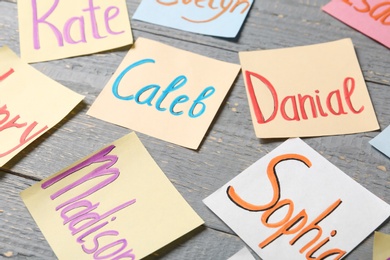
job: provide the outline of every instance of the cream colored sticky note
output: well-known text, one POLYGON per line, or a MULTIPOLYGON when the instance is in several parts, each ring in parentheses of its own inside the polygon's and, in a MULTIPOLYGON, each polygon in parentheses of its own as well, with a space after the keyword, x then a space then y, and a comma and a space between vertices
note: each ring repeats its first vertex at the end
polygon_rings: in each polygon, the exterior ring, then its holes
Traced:
POLYGON ((374 239, 373 260, 390 260, 390 235, 378 232, 375 232, 374 237, 374 239))
POLYGON ((38 62, 94 53, 119 47, 131 44, 133 41, 127 9, 126 0, 120 0, 107 1, 101 0, 80 0, 76 1, 58 0, 27 0, 25 1, 18 1, 18 9, 21 55, 22 59, 28 62, 38 62))
POLYGON ((173 143, 193 149, 197 149, 240 69, 239 65, 223 62, 169 46, 144 38, 139 38, 132 47, 114 74, 95 101, 87 113, 93 116, 155 137, 173 143))
POLYGON ((141 259, 204 223, 187 203, 158 166, 137 137, 135 133, 131 133, 92 154, 54 175, 36 184, 22 192, 21 196, 28 209, 59 259, 141 259))
POLYGON ((0 154, 0 166, 3 165, 28 145, 60 121, 83 99, 83 96, 72 91, 47 77, 19 59, 7 46, 0 48, 0 154))
POLYGON ((239 54, 243 71, 252 120, 257 137, 264 138, 272 138, 295 137, 348 134, 375 130, 379 128, 375 113, 356 55, 351 39, 344 39, 337 41, 313 45, 280 49, 259 51, 241 52, 239 54))

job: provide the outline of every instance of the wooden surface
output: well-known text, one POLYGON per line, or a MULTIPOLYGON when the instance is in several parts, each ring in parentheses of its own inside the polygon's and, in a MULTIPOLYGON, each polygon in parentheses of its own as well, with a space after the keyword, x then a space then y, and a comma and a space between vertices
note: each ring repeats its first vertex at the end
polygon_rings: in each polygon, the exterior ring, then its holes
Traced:
MULTIPOLYGON (((69 88, 87 97, 67 118, 28 147, 5 166, 10 172, 0 172, 0 258, 27 259, 56 259, 54 254, 19 197, 19 193, 39 180, 53 174, 81 158, 128 133, 128 129, 116 126, 88 116, 86 112, 120 63, 128 47, 104 53, 34 64, 35 68, 69 88)), ((180 147, 142 134, 137 134, 152 156, 182 195, 205 221, 205 225, 152 255, 147 259, 226 259, 242 248, 245 244, 203 204, 202 200, 253 163, 280 144, 284 140, 261 141, 255 136, 251 121, 242 75, 240 74, 222 105, 199 150, 195 151, 180 147)), ((231 40, 189 33, 132 20, 133 38, 142 36, 183 49, 225 61, 239 63, 237 51, 280 48, 325 42, 348 37, 353 40, 377 115, 382 129, 390 124, 390 50, 322 12, 321 8, 329 0, 256 0, 237 39, 231 40)), ((390 204, 390 160, 367 144, 378 132, 304 139, 307 143, 358 182, 386 202, 390 204)), ((19 41, 16 2, 0 0, 0 46, 6 45, 19 54, 19 41)), ((372 234, 344 259, 372 259, 373 238, 372 234)), ((128 10, 131 18, 141 0, 128 0, 128 10)), ((378 230, 390 234, 390 224, 388 219, 378 230)))

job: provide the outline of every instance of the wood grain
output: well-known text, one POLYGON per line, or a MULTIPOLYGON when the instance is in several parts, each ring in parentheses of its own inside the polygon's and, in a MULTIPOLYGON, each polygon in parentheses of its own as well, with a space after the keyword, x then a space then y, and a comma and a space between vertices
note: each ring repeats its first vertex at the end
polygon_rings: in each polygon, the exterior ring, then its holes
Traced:
MULTIPOLYGON (((85 56, 34 64, 35 68, 67 87, 86 96, 85 100, 66 118, 19 154, 4 167, 19 174, 8 173, 0 175, 0 258, 11 251, 13 259, 55 259, 55 256, 21 201, 18 194, 36 181, 51 175, 83 157, 131 131, 87 116, 86 112, 126 54, 128 47, 116 50, 85 56)), ((255 137, 249 112, 242 75, 239 75, 203 141, 199 150, 195 151, 167 143, 149 136, 138 134, 144 145, 181 194, 205 221, 206 225, 149 257, 153 259, 226 259, 244 246, 239 238, 203 204, 202 200, 253 163, 283 142, 283 140, 261 141, 255 137)), ((239 63, 237 51, 280 48, 325 42, 345 38, 352 38, 369 91, 382 129, 390 124, 390 88, 389 49, 320 11, 327 0, 296 0, 282 1, 265 0, 255 1, 238 38, 230 40, 190 33, 132 20, 134 38, 142 36, 183 49, 228 62, 239 63)), ((312 138, 304 138, 306 142, 339 168, 383 200, 390 204, 390 160, 367 144, 379 132, 369 132, 359 134, 312 138)), ((16 1, 0 0, 0 45, 6 45, 19 54, 19 43, 16 1)), ((345 259, 371 259, 373 234, 372 234, 345 259)), ((127 1, 130 17, 135 12, 140 0, 127 1)), ((390 234, 390 224, 388 220, 377 230, 390 234)))

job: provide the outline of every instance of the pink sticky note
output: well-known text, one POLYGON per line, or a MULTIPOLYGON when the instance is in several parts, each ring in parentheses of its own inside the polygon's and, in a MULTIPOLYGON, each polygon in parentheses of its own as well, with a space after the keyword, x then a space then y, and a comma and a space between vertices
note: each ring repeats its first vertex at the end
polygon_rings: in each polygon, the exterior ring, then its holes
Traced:
POLYGON ((383 0, 333 0, 323 7, 323 10, 343 22, 377 41, 390 48, 390 2, 383 0))

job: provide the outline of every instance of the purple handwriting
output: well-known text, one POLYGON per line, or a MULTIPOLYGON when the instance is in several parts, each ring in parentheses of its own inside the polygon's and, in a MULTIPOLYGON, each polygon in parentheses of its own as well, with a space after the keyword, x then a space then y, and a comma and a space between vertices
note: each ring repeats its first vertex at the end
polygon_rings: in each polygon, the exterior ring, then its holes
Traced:
MULTIPOLYGON (((40 49, 40 26, 46 26, 45 30, 50 29, 53 33, 57 40, 58 46, 64 46, 64 41, 69 44, 87 43, 87 39, 85 27, 85 20, 83 13, 79 16, 69 17, 63 26, 62 32, 56 25, 48 21, 54 19, 49 19, 53 14, 55 12, 60 0, 54 0, 53 4, 49 9, 39 16, 38 13, 37 0, 31 0, 33 16, 32 24, 33 28, 33 39, 34 49, 40 49), (79 32, 78 38, 76 39, 75 35, 70 32, 79 32)), ((126 31, 114 31, 110 25, 110 21, 116 18, 120 14, 120 9, 115 6, 110 6, 105 9, 103 16, 107 35, 104 35, 99 32, 97 15, 102 15, 101 12, 96 12, 102 8, 94 5, 93 0, 89 0, 89 4, 87 8, 80 10, 83 12, 89 14, 90 23, 92 32, 92 38, 99 39, 106 38, 108 34, 115 35, 124 33, 126 31)))
POLYGON ((100 202, 93 203, 85 198, 97 192, 106 187, 113 182, 119 177, 120 173, 119 168, 112 168, 118 160, 117 155, 108 155, 116 146, 110 145, 99 152, 67 170, 43 182, 41 186, 43 189, 47 189, 60 182, 68 177, 89 166, 96 166, 93 170, 71 183, 51 194, 51 200, 55 200, 64 197, 70 190, 75 189, 80 190, 84 184, 97 178, 101 181, 91 188, 65 201, 55 208, 56 211, 61 210, 60 215, 63 220, 63 226, 68 225, 68 229, 75 238, 76 242, 80 244, 83 251, 87 254, 93 254, 93 259, 111 259, 115 260, 124 259, 136 259, 132 249, 127 248, 128 243, 126 239, 118 239, 103 246, 99 243, 99 239, 103 237, 110 237, 113 241, 120 233, 115 230, 106 230, 106 226, 117 219, 114 214, 135 203, 136 199, 129 200, 121 204, 102 214, 95 212, 100 205, 100 202))

